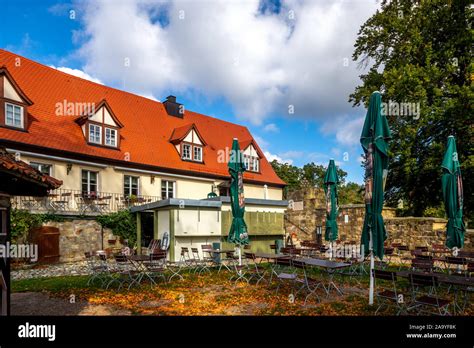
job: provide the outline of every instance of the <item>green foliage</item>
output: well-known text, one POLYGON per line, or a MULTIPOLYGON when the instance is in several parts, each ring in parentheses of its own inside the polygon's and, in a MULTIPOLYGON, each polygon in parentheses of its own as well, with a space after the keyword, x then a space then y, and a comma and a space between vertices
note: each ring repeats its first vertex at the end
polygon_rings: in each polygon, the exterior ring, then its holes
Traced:
POLYGON ((426 208, 424 212, 423 211, 423 216, 430 217, 446 218, 445 207, 444 209, 444 205, 445 204, 434 207, 430 207, 426 208))
POLYGON ((129 245, 134 245, 136 242, 136 219, 135 215, 128 210, 125 210, 117 212, 104 215, 98 216, 96 220, 102 227, 111 229, 114 235, 116 235, 128 241, 129 245))
POLYGON ((442 200, 441 179, 441 164, 448 135, 456 135, 458 154, 462 167, 464 183, 465 215, 473 219, 474 207, 474 145, 472 101, 474 96, 471 78, 473 71, 472 55, 473 33, 470 24, 473 18, 470 2, 465 0, 455 1, 438 0, 417 2, 409 0, 389 1, 383 0, 380 9, 362 25, 357 38, 353 58, 363 66, 372 64, 366 74, 361 75, 362 85, 358 86, 349 99, 354 105, 367 104, 371 93, 376 90, 381 91, 383 102, 414 103, 419 104, 419 115, 387 116, 392 132, 392 139, 390 143, 390 164, 386 190, 386 201, 394 207, 401 198, 406 203, 406 215, 422 216, 428 207, 437 207, 442 200))
POLYGON ((26 210, 11 209, 10 217, 11 221, 11 238, 14 243, 23 242, 27 240, 29 232, 32 228, 40 227, 43 223, 51 221, 63 221, 62 217, 54 214, 49 213, 41 214, 33 214, 26 210))
MULTIPOLYGON (((275 160, 272 160, 271 164, 276 173, 281 179, 287 183, 285 195, 289 192, 302 189, 306 187, 318 187, 322 188, 324 183, 324 178, 327 168, 322 165, 318 165, 312 162, 305 164, 302 168, 286 163, 280 163, 275 160)), ((339 204, 350 204, 363 203, 363 186, 352 182, 345 184, 347 173, 338 167, 337 172, 340 182, 338 188, 339 204)))

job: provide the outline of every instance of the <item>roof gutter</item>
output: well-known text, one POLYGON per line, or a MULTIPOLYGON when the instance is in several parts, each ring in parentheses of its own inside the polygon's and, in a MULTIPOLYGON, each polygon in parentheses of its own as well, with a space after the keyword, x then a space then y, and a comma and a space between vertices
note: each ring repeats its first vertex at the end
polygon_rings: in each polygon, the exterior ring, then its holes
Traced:
POLYGON ((162 172, 144 170, 131 168, 126 167, 114 166, 115 171, 116 170, 132 172, 140 173, 145 174, 157 175, 171 177, 187 179, 204 181, 209 182, 213 182, 214 184, 215 180, 213 179, 203 178, 199 177, 174 174, 162 172))
POLYGON ((22 155, 34 157, 39 158, 49 159, 53 160, 62 161, 78 164, 97 167, 102 168, 107 168, 107 165, 84 161, 72 159, 61 157, 53 156, 31 152, 25 151, 16 150, 16 149, 7 148, 6 150, 9 152, 18 153, 22 155))

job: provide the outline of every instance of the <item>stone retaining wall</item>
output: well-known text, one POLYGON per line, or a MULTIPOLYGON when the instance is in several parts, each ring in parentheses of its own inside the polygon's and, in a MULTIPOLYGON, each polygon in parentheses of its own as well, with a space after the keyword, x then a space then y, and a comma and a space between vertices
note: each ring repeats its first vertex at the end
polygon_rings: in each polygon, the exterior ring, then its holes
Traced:
MULTIPOLYGON (((428 246, 445 243, 445 229, 447 220, 439 218, 425 217, 396 217, 396 209, 387 207, 382 212, 390 243, 400 243, 407 244, 411 248, 418 246, 428 246)), ((290 199, 303 201, 303 210, 288 210, 285 219, 285 230, 287 234, 291 235, 296 243, 303 240, 315 240, 317 227, 321 226, 323 242, 324 237, 326 213, 324 205, 324 195, 321 189, 315 189, 307 192, 294 194, 290 199)), ((365 214, 365 204, 340 205, 338 220, 339 240, 359 243, 365 214)), ((467 230, 465 237, 465 250, 474 250, 474 230, 467 230)), ((301 203, 295 206, 301 207, 301 203)))
POLYGON ((84 260, 84 253, 90 251, 90 252, 105 249, 113 248, 115 247, 119 248, 123 245, 121 245, 118 237, 114 235, 110 229, 104 228, 102 232, 102 226, 94 220, 88 219, 68 219, 62 222, 48 222, 43 225, 57 227, 60 233, 59 242, 60 258, 60 262, 67 262, 84 260), (109 244, 109 240, 116 240, 116 244, 109 244))

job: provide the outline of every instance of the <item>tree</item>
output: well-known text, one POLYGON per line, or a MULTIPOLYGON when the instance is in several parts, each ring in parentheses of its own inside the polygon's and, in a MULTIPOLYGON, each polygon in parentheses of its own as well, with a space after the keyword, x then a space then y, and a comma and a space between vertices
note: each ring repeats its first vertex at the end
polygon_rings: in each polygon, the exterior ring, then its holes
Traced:
POLYGON ((379 90, 385 103, 391 103, 399 109, 385 108, 393 136, 390 142, 390 163, 386 191, 386 201, 393 206, 401 199, 407 203, 407 213, 420 216, 431 207, 440 207, 442 200, 440 167, 448 135, 456 136, 459 159, 461 163, 464 182, 464 204, 466 216, 473 218, 474 196, 473 192, 474 160, 472 99, 473 91, 471 83, 473 69, 472 56, 473 30, 469 27, 473 17, 470 2, 465 0, 453 1, 438 0, 428 1, 411 1, 407 0, 391 1, 382 0, 380 9, 361 26, 352 58, 363 66, 371 65, 367 73, 360 76, 363 81, 348 98, 354 105, 367 104, 372 91, 379 90), (400 115, 400 110, 410 105, 420 108, 417 112, 400 115))
POLYGON ((288 191, 293 191, 302 188, 302 174, 301 169, 297 167, 287 163, 280 163, 276 160, 272 160, 271 164, 275 172, 279 178, 286 182, 287 185, 284 192, 285 196, 288 191))
MULTIPOLYGON (((327 167, 322 165, 318 165, 312 162, 311 163, 305 164, 302 169, 302 175, 304 179, 308 182, 310 186, 314 187, 318 187, 322 188, 324 183, 324 179, 327 167)), ((348 173, 339 168, 337 168, 337 172, 341 187, 344 183, 348 173)))

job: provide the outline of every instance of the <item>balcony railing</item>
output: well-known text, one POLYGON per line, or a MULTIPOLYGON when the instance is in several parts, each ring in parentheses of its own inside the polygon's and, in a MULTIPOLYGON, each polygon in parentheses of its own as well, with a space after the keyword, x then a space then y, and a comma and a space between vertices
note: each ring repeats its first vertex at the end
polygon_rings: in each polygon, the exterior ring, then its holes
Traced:
POLYGON ((19 209, 25 209, 34 212, 48 212, 62 214, 97 215, 110 213, 128 209, 134 206, 150 203, 161 199, 157 196, 146 196, 142 195, 134 196, 127 196, 117 193, 97 192, 85 193, 79 190, 56 189, 58 190, 51 190, 46 197, 15 196, 12 200, 12 207, 19 209))

